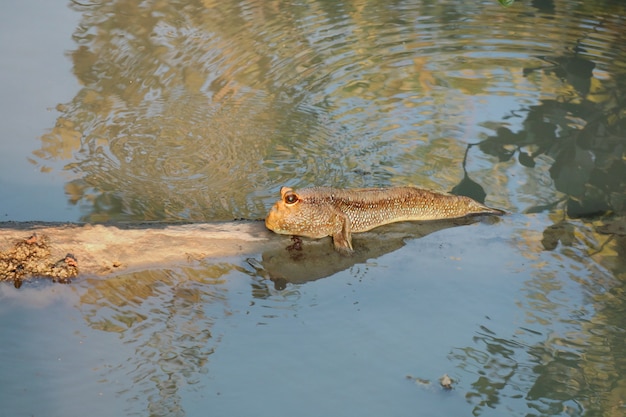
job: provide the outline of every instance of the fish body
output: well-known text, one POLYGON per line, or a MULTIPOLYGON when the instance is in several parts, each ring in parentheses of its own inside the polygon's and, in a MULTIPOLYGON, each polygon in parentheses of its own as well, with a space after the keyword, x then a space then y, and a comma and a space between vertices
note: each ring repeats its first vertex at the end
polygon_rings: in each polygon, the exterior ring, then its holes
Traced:
POLYGON ((481 214, 502 215, 504 211, 486 206, 468 197, 455 195, 414 187, 402 187, 347 189, 324 187, 307 188, 296 191, 288 187, 281 187, 281 199, 275 203, 265 220, 267 228, 277 233, 315 238, 332 236, 335 247, 338 251, 346 253, 352 252, 351 234, 366 231, 390 223, 405 221, 421 221, 449 219, 481 214))

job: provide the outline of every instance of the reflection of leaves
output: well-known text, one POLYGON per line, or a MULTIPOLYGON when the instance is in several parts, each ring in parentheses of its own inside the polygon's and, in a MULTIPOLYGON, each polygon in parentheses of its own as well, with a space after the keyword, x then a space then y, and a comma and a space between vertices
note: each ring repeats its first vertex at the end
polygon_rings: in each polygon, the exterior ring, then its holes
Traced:
POLYGON ((580 94, 584 96, 588 94, 590 89, 591 79, 595 67, 595 63, 577 55, 575 56, 565 56, 553 57, 539 56, 538 58, 543 60, 550 65, 533 68, 524 68, 522 73, 526 76, 537 70, 542 70, 548 74, 552 73, 562 80, 566 81, 576 89, 580 94))
MULTIPOLYGON (((181 388, 197 381, 199 373, 207 373, 208 362, 219 341, 211 332, 216 317, 223 315, 225 307, 224 289, 221 285, 224 276, 232 272, 235 265, 224 263, 182 268, 178 273, 171 270, 153 270, 121 275, 104 280, 100 279, 89 280, 86 290, 81 296, 80 307, 89 326, 93 329, 118 333, 124 343, 132 346, 134 354, 127 360, 128 369, 124 368, 125 381, 131 386, 123 387, 121 398, 127 397, 131 403, 133 390, 142 392, 144 396, 149 415, 184 416, 181 407, 181 388)), ((116 378, 116 369, 104 370, 106 377, 116 378)))
POLYGON ((594 166, 592 157, 590 153, 576 146, 563 149, 554 164, 550 169, 550 173, 557 190, 573 196, 583 196, 585 189, 585 185, 588 181, 592 170, 594 166))
POLYGON ((571 217, 588 216, 610 210, 623 212, 626 190, 626 165, 624 157, 623 121, 615 115, 616 94, 605 94, 602 102, 588 98, 595 62, 576 56, 538 57, 550 65, 524 69, 524 76, 538 70, 554 75, 567 82, 579 93, 582 99, 572 100, 543 100, 540 105, 530 107, 522 132, 507 135, 512 139, 502 144, 504 137, 498 132, 501 147, 513 144, 519 147, 532 145, 536 148, 529 155, 521 151, 518 158, 521 165, 533 168, 536 156, 543 153, 555 160, 550 171, 556 190, 567 195, 567 214, 571 217))
POLYGON ((473 145, 468 145, 467 149, 466 149, 462 165, 464 176, 460 183, 455 186, 451 191, 452 194, 466 196, 471 198, 481 203, 485 203, 486 194, 485 190, 481 185, 469 178, 466 167, 468 155, 470 150, 473 145))
POLYGON ((542 244, 546 250, 554 250, 560 241, 563 246, 572 246, 575 239, 575 227, 570 223, 563 221, 550 226, 544 230, 543 235, 542 244))
POLYGON ((556 8, 553 0, 532 0, 531 5, 539 10, 544 13, 544 18, 546 13, 553 14, 555 13, 555 8, 556 8))
POLYGON ((566 207, 567 211, 567 215, 571 218, 575 218, 586 217, 603 213, 611 209, 604 199, 601 193, 587 192, 584 199, 579 200, 572 198, 568 198, 566 207))
POLYGON ((306 142, 305 134, 318 119, 314 108, 304 111, 298 105, 306 95, 301 83, 308 83, 307 72, 293 69, 312 67, 320 58, 312 48, 297 58, 289 50, 307 43, 305 36, 286 19, 285 30, 293 30, 290 41, 274 49, 273 34, 261 28, 273 18, 274 13, 259 13, 253 20, 241 15, 241 9, 227 5, 177 1, 144 3, 113 1, 86 6, 73 1, 69 6, 81 13, 81 22, 74 36, 78 46, 68 54, 73 62, 73 72, 83 86, 71 102, 61 107, 62 116, 53 130, 41 138, 41 149, 34 151, 35 163, 50 160, 68 162, 63 168, 71 173, 75 183, 69 185, 71 202, 80 205, 83 213, 81 220, 90 222, 159 220, 180 221, 226 220, 239 217, 254 218, 265 212, 266 206, 257 190, 266 189, 281 175, 291 178, 296 176, 273 164, 267 169, 268 155, 282 138, 276 139, 276 132, 286 132, 306 142), (269 65, 275 61, 282 63, 270 72, 269 65))
POLYGON ((535 162, 533 157, 529 154, 523 151, 519 151, 518 159, 521 165, 526 166, 524 167, 534 168, 535 166, 535 162))
POLYGON ((464 177, 460 183, 454 187, 451 191, 452 194, 466 196, 471 198, 481 203, 485 203, 486 193, 483 187, 479 184, 474 181, 465 173, 464 177))
POLYGON ((498 128, 495 136, 491 136, 479 143, 479 147, 484 153, 498 157, 500 162, 508 161, 514 154, 515 150, 510 148, 510 145, 518 143, 518 136, 505 127, 498 128))
POLYGON ((524 212, 530 214, 545 212, 543 211, 554 209, 557 205, 563 201, 563 199, 546 204, 536 205, 531 207, 524 212))
MULTIPOLYGON (((626 208, 626 162, 625 155, 626 143, 622 132, 623 124, 619 117, 615 117, 612 101, 605 106, 588 100, 562 102, 550 99, 542 101, 540 105, 530 107, 522 131, 514 132, 505 127, 498 128, 495 136, 490 136, 478 145, 484 153, 495 156, 501 161, 509 161, 516 151, 519 164, 529 168, 536 168, 536 158, 540 155, 545 155, 554 161, 549 171, 557 191, 565 194, 567 215, 573 218, 589 216, 608 211, 623 212, 626 208), (582 129, 577 128, 582 122, 586 122, 582 129), (571 123, 573 118, 577 120, 576 124, 571 123)), ((580 75, 588 74, 593 67, 584 62, 580 62, 583 68, 571 71, 580 75)), ((532 207, 528 212, 537 212, 552 208, 554 204, 532 207)), ((577 61, 569 61, 568 65, 575 65, 577 61)))
POLYGON ((507 7, 508 7, 514 4, 515 0, 498 0, 498 1, 502 6, 507 7))
POLYGON ((466 394, 466 400, 474 406, 473 415, 481 415, 484 410, 493 408, 502 401, 502 389, 518 379, 519 366, 515 358, 520 346, 516 343, 508 339, 498 337, 493 331, 481 325, 473 339, 475 346, 454 349, 451 355, 452 360, 459 363, 462 368, 475 369, 479 368, 485 371, 477 374, 475 381, 471 382, 466 394))
POLYGON ((505 162, 511 159, 515 152, 507 148, 504 144, 500 143, 496 140, 491 139, 493 138, 489 138, 480 144, 480 149, 485 153, 490 155, 497 156, 500 162, 505 162))
POLYGON ((596 228, 597 232, 604 234, 609 234, 621 236, 626 236, 626 217, 620 217, 606 222, 602 225, 596 228))

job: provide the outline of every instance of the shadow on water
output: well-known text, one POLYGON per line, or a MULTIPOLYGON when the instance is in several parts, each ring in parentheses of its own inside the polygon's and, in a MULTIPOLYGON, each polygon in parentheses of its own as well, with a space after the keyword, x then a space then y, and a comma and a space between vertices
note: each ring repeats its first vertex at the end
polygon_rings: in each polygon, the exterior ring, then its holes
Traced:
POLYGON ((263 252, 261 262, 251 259, 247 260, 258 272, 262 276, 272 281, 277 290, 285 289, 288 284, 301 284, 323 278, 329 277, 339 272, 353 267, 358 264, 365 264, 368 260, 377 258, 394 251, 404 246, 406 240, 420 238, 432 233, 452 227, 471 224, 480 221, 476 218, 466 218, 453 220, 416 223, 402 223, 389 225, 378 228, 373 232, 356 234, 354 238, 355 252, 350 256, 343 256, 335 250, 330 238, 314 241, 308 240, 303 242, 301 238, 292 238, 293 243, 286 247, 263 252))

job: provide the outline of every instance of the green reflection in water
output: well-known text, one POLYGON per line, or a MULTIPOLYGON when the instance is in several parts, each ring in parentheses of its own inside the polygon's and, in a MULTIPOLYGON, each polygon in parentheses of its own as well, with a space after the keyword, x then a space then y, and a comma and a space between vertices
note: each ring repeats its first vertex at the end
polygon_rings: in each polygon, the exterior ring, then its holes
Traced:
MULTIPOLYGON (((124 2, 72 6, 83 16, 75 37, 78 47, 70 53, 76 75, 84 87, 72 102, 60 107, 63 115, 35 153, 39 160, 67 160, 66 169, 76 176, 65 188, 71 203, 83 206, 85 221, 128 220, 215 220, 262 217, 280 185, 374 186, 392 183, 410 183, 449 190, 464 176, 460 164, 468 143, 478 143, 487 157, 472 155, 470 171, 480 170, 479 184, 487 185, 501 206, 516 206, 505 198, 509 177, 505 167, 492 164, 516 156, 521 165, 541 172, 547 166, 536 161, 544 155, 555 160, 549 169, 557 190, 539 189, 544 199, 568 193, 578 201, 586 184, 606 184, 609 179, 623 177, 620 150, 606 151, 617 133, 608 132, 603 143, 573 145, 550 129, 555 127, 584 137, 621 125, 620 103, 615 90, 619 79, 592 79, 593 61, 583 51, 596 46, 594 28, 607 28, 606 43, 620 42, 610 31, 616 23, 604 17, 572 43, 573 53, 554 56, 547 42, 562 41, 562 33, 548 31, 536 40, 528 30, 543 16, 525 15, 508 32, 496 27, 485 42, 484 23, 495 13, 512 22, 520 16, 504 11, 461 5, 455 11, 433 2, 411 7, 363 2, 292 4, 244 2, 220 3, 205 2, 130 5, 124 2), (481 112, 502 105, 505 96, 526 107, 496 116, 510 119, 504 124, 481 112), (612 154, 593 162, 589 159, 600 156, 588 145, 612 154), (441 22, 457 22, 455 30, 436 26, 441 22), (527 36, 516 46, 516 30, 527 36), (526 113, 526 121, 510 120, 526 113), (593 164, 605 175, 594 175, 593 164)), ((624 204, 621 181, 610 196, 611 206, 624 204)), ((586 202, 598 210, 606 209, 592 189, 586 202)), ((585 12, 584 5, 562 13, 585 12)))
MULTIPOLYGON (((130 220, 214 220, 262 216, 279 186, 322 184, 341 186, 384 185, 393 182, 411 182, 437 188, 449 188, 462 176, 459 164, 466 147, 453 138, 466 135, 458 126, 468 126, 462 110, 477 90, 469 87, 451 101, 454 90, 434 88, 444 83, 435 76, 440 51, 462 51, 467 41, 453 37, 435 42, 428 23, 411 30, 411 22, 425 15, 431 22, 446 9, 447 19, 460 18, 464 15, 431 3, 415 8, 358 2, 333 4, 311 2, 307 4, 179 2, 131 5, 125 2, 73 6, 83 17, 75 36, 78 47, 70 53, 76 75, 84 87, 71 103, 59 107, 64 114, 51 132, 42 137, 43 146, 36 154, 40 161, 63 159, 76 178, 65 186, 71 203, 82 205, 85 221, 130 220)), ((475 67, 474 59, 471 66, 455 65, 450 72, 475 67)), ((482 63, 485 75, 491 72, 488 64, 482 63)))

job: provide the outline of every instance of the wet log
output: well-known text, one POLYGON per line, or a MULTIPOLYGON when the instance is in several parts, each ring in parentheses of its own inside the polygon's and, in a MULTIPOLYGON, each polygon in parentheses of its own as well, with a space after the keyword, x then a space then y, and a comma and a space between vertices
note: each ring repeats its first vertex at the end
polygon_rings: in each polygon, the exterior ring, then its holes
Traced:
POLYGON ((45 276, 63 282, 79 273, 83 275, 104 275, 134 270, 147 269, 208 258, 225 257, 257 252, 279 243, 270 239, 273 234, 266 229, 263 222, 243 221, 239 222, 204 224, 166 224, 154 223, 127 225, 107 225, 7 222, 0 223, 0 280, 24 279, 30 275, 45 276))
POLYGON ((420 238, 446 228, 467 225, 477 222, 477 217, 439 221, 395 223, 354 235, 355 251, 351 256, 343 256, 335 251, 330 237, 319 239, 294 238, 286 235, 279 235, 267 230, 263 221, 240 221, 220 223, 172 224, 155 223, 106 225, 12 222, 0 223, 0 281, 13 281, 16 286, 21 285, 21 280, 41 276, 60 282, 70 282, 73 277, 116 275, 186 265, 212 259, 243 257, 258 275, 273 281, 278 290, 290 283, 300 284, 329 276, 358 264, 394 251, 405 245, 406 239, 420 238))

